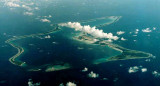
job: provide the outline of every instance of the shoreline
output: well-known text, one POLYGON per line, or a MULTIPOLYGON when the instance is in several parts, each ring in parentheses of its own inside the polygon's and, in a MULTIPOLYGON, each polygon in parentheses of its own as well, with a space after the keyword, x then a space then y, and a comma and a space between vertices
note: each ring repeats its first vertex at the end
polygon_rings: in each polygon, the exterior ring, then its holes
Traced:
POLYGON ((4 42, 6 43, 17 49, 17 53, 13 56, 9 58, 9 61, 13 64, 19 66, 23 66, 27 65, 26 62, 25 62, 18 60, 18 57, 24 53, 25 52, 24 48, 13 43, 11 42, 18 40, 18 39, 22 39, 31 37, 38 36, 47 35, 58 31, 62 29, 58 28, 60 27, 56 25, 54 29, 50 31, 44 33, 40 33, 28 35, 20 36, 12 38, 9 39, 4 42))
POLYGON ((136 59, 149 58, 153 57, 153 56, 152 54, 141 51, 128 49, 123 47, 116 44, 111 43, 103 40, 99 40, 95 42, 92 40, 95 39, 91 37, 83 34, 77 37, 74 37, 72 38, 78 41, 79 41, 89 44, 104 46, 106 46, 110 47, 110 48, 120 52, 120 54, 113 56, 105 58, 95 59, 97 60, 93 61, 93 64, 98 64, 110 61, 126 60, 132 59, 136 59), (88 41, 90 42, 87 42, 88 41))

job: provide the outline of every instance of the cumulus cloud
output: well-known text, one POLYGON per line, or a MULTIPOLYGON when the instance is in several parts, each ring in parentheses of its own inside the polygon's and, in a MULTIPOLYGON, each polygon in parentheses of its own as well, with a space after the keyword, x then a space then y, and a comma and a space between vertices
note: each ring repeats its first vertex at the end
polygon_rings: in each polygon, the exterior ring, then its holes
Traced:
POLYGON ((39 7, 36 7, 33 9, 38 10, 39 10, 39 7))
POLYGON ((142 32, 145 32, 148 33, 153 31, 149 29, 151 28, 145 28, 147 29, 142 29, 142 32))
POLYGON ((82 71, 83 72, 87 72, 88 70, 89 69, 85 67, 82 71))
POLYGON ((138 40, 133 40, 135 42, 138 40))
POLYGON ((98 78, 99 76, 99 74, 97 74, 92 71, 88 74, 88 77, 93 78, 98 78))
POLYGON ((47 19, 42 19, 39 21, 46 22, 50 23, 51 21, 47 19))
POLYGON ((59 44, 56 42, 51 42, 54 44, 59 44))
POLYGON ((135 73, 139 71, 140 69, 141 71, 142 72, 147 72, 147 68, 143 68, 142 66, 132 66, 134 67, 130 67, 128 71, 130 73, 135 73))
POLYGON ((50 39, 51 37, 52 36, 48 35, 44 37, 47 39, 50 39))
POLYGON ((156 71, 153 71, 152 74, 156 77, 160 77, 160 73, 156 71))
POLYGON ((29 11, 33 10, 32 9, 32 8, 26 5, 22 5, 23 8, 29 11))
POLYGON ((122 31, 118 31, 117 34, 120 35, 124 34, 126 32, 122 31))
POLYGON ((7 6, 12 7, 20 7, 20 5, 12 2, 8 2, 4 4, 7 6))
POLYGON ((33 83, 32 79, 29 79, 28 84, 28 86, 40 86, 40 82, 38 83, 33 83))
POLYGON ((65 85, 68 86, 78 86, 76 84, 72 82, 69 82, 65 85))
POLYGON ((126 39, 122 37, 121 40, 123 41, 127 40, 126 39))
POLYGON ((153 27, 153 30, 156 30, 156 27, 153 27))
POLYGON ((147 68, 142 68, 141 71, 143 72, 147 72, 147 68))
POLYGON ((136 29, 136 32, 139 32, 139 29, 136 29))
POLYGON ((136 36, 138 35, 134 35, 132 36, 136 36))
POLYGON ((130 67, 128 71, 129 73, 133 73, 138 72, 139 68, 138 66, 133 66, 135 67, 130 67))
POLYGON ((24 15, 27 15, 32 16, 34 14, 31 12, 24 12, 24 15))
POLYGON ((75 29, 76 31, 80 31, 91 35, 96 38, 105 38, 115 40, 119 39, 118 38, 117 36, 113 36, 113 34, 111 33, 104 33, 103 30, 96 29, 96 27, 92 27, 88 25, 82 26, 79 22, 75 22, 71 23, 73 22, 69 22, 67 23, 62 23, 58 25, 63 26, 64 26, 75 29))
POLYGON ((64 86, 64 84, 62 83, 58 86, 64 86))
POLYGON ((136 29, 135 34, 138 34, 139 30, 140 29, 136 29))
POLYGON ((47 17, 51 18, 53 16, 50 15, 47 17))

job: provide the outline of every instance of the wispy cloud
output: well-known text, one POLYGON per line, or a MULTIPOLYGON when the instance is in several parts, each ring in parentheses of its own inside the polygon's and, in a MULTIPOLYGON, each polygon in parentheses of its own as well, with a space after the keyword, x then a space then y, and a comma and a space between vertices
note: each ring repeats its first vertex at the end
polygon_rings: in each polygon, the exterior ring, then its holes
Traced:
POLYGON ((39 21, 46 22, 50 23, 51 21, 47 19, 42 19, 39 21))
POLYGON ((29 15, 30 16, 35 15, 31 12, 24 12, 24 15, 29 15))
POLYGON ((122 31, 118 31, 117 34, 120 35, 124 34, 126 32, 122 31))

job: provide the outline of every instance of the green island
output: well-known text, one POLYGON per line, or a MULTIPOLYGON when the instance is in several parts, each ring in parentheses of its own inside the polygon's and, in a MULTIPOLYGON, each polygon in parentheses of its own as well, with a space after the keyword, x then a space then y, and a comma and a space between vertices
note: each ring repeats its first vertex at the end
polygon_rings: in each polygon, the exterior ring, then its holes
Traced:
POLYGON ((94 64, 98 64, 110 61, 124 60, 133 59, 149 58, 154 57, 152 54, 140 51, 128 49, 123 47, 116 44, 114 44, 110 42, 103 40, 93 41, 96 39, 93 37, 89 36, 85 34, 83 34, 77 37, 74 37, 74 39, 88 43, 93 44, 104 46, 107 46, 111 48, 120 52, 122 54, 114 56, 105 58, 96 59, 93 63, 94 64))
POLYGON ((9 61, 13 64, 19 66, 26 66, 27 65, 26 62, 20 61, 18 58, 19 56, 23 54, 24 50, 25 51, 23 47, 20 46, 13 43, 13 41, 15 41, 21 39, 32 37, 44 35, 50 34, 58 31, 62 29, 57 25, 55 25, 55 28, 51 30, 44 33, 40 33, 28 35, 14 37, 9 39, 6 41, 5 42, 9 44, 13 47, 17 49, 18 52, 16 52, 18 53, 13 56, 9 58, 9 61))

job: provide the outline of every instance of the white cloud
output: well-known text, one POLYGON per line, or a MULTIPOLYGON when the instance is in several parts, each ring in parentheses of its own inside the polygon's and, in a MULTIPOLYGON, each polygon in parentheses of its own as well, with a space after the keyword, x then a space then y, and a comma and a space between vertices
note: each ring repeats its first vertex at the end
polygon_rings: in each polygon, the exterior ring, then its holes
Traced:
POLYGON ((147 72, 147 68, 143 68, 142 66, 132 66, 134 67, 130 67, 128 71, 130 73, 134 73, 139 71, 140 70, 142 72, 147 72))
POLYGON ((33 10, 32 9, 32 8, 26 5, 22 5, 23 8, 29 11, 33 10))
POLYGON ((34 14, 31 12, 24 12, 24 15, 29 15, 30 16, 34 14))
POLYGON ((50 39, 52 37, 49 35, 44 37, 47 39, 50 39))
POLYGON ((78 86, 76 84, 72 82, 69 82, 65 85, 68 86, 78 86))
POLYGON ((98 78, 99 76, 99 74, 97 74, 92 71, 88 74, 88 77, 93 78, 98 78))
POLYGON ((139 29, 136 29, 136 32, 139 32, 139 29))
POLYGON ((135 67, 130 67, 128 71, 129 73, 133 73, 138 72, 139 68, 138 66, 133 66, 135 67))
POLYGON ((145 32, 148 33, 153 31, 149 29, 151 28, 145 28, 147 29, 143 29, 142 32, 145 32))
POLYGON ((138 35, 134 35, 132 36, 136 36, 138 35))
POLYGON ((40 86, 40 82, 38 83, 33 83, 32 79, 29 79, 28 84, 28 86, 40 86))
POLYGON ((140 29, 136 29, 135 34, 138 34, 139 30, 140 29))
POLYGON ((135 32, 135 34, 138 34, 138 32, 135 32))
POLYGON ((58 86, 64 86, 64 84, 62 83, 58 86))
POLYGON ((8 2, 4 4, 7 6, 12 7, 20 7, 20 5, 12 2, 8 2))
POLYGON ((147 62, 148 62, 152 61, 149 59, 144 60, 147 62))
POLYGON ((82 71, 83 72, 87 72, 88 70, 89 69, 85 67, 82 71))
POLYGON ((54 44, 59 44, 56 42, 51 42, 54 44))
POLYGON ((117 34, 120 35, 124 34, 126 32, 122 31, 118 31, 117 34))
POLYGON ((51 18, 53 16, 50 15, 47 17, 51 18))
POLYGON ((87 33, 97 38, 106 38, 114 40, 117 40, 119 38, 117 36, 113 36, 113 34, 111 33, 104 33, 103 30, 96 29, 96 27, 91 27, 88 25, 82 26, 79 22, 75 22, 71 23, 73 22, 70 22, 66 23, 62 23, 58 25, 63 26, 64 26, 75 29, 77 31, 81 31, 85 33, 87 33))
POLYGON ((153 27, 153 30, 156 30, 156 27, 153 27))
POLYGON ((135 42, 138 40, 133 40, 135 42))
POLYGON ((37 7, 33 8, 36 10, 39 10, 39 8, 37 7))
POLYGON ((156 71, 153 71, 152 74, 156 77, 160 77, 160 73, 156 71))
POLYGON ((123 41, 127 40, 126 39, 122 37, 121 40, 123 41))
POLYGON ((110 39, 108 39, 107 42, 114 42, 110 39))
POLYGON ((51 21, 47 19, 42 19, 39 21, 46 22, 50 23, 51 21))
POLYGON ((147 68, 142 68, 141 71, 143 72, 147 72, 147 68))

